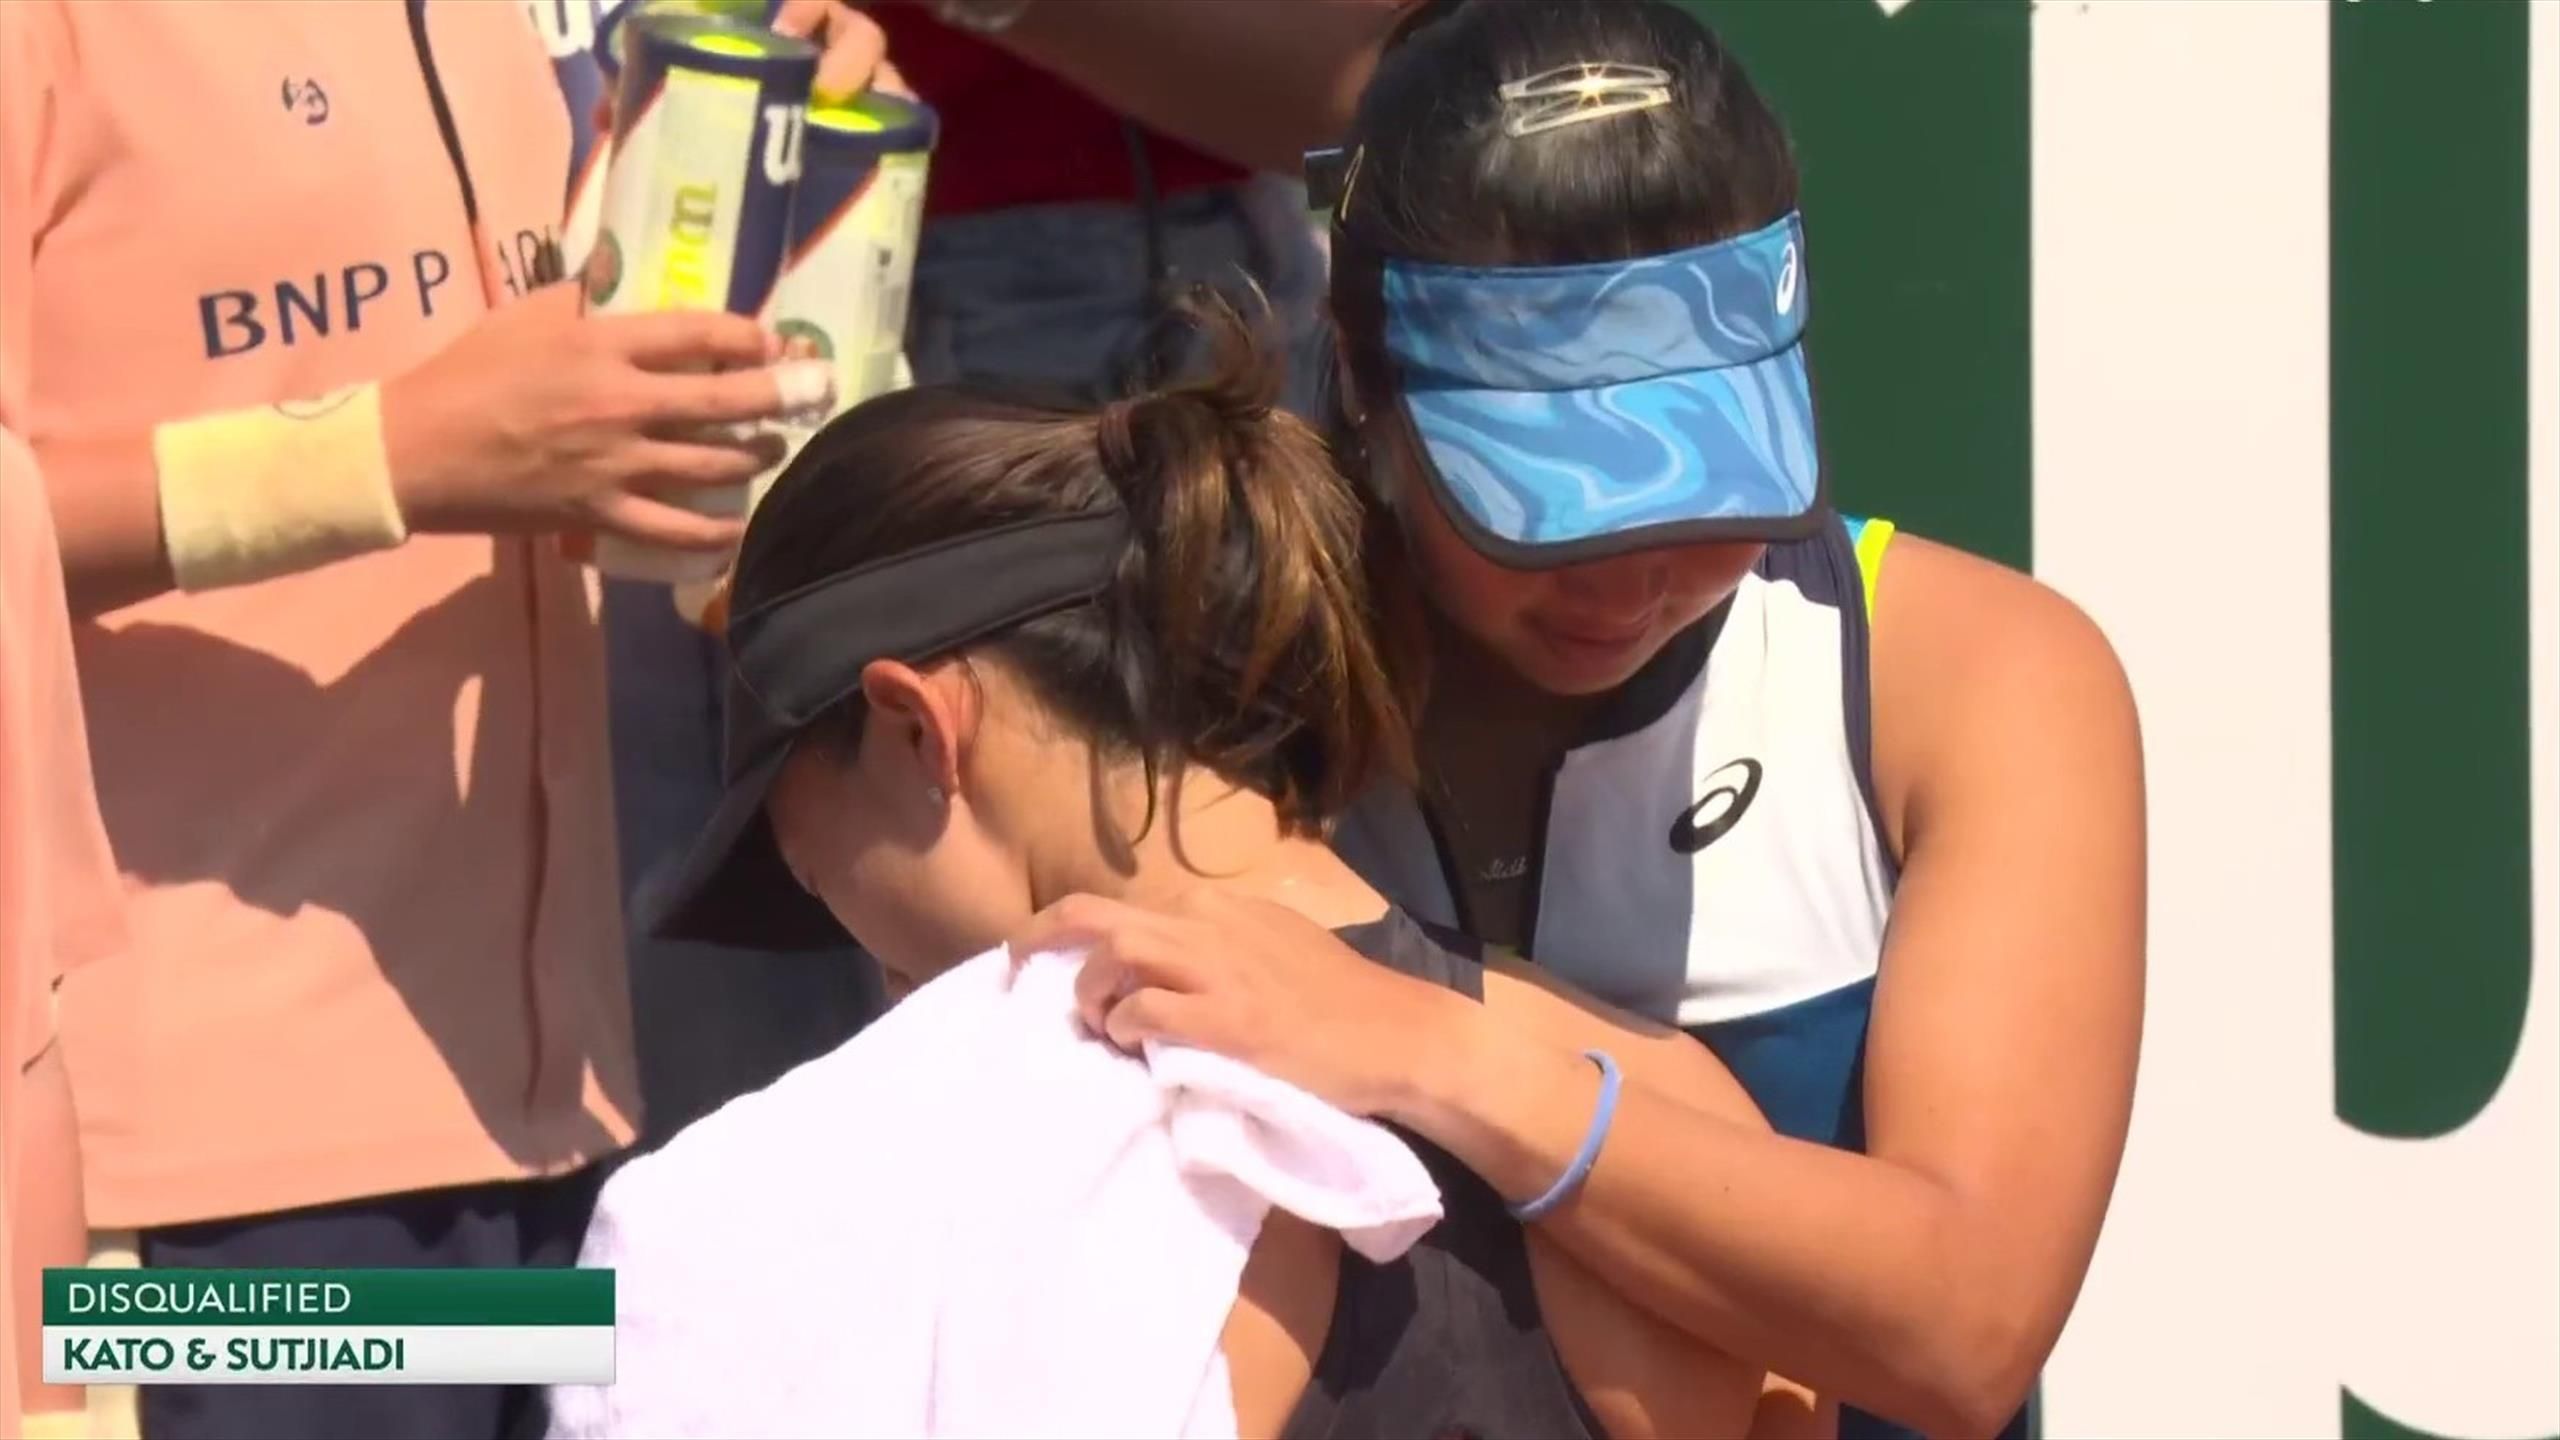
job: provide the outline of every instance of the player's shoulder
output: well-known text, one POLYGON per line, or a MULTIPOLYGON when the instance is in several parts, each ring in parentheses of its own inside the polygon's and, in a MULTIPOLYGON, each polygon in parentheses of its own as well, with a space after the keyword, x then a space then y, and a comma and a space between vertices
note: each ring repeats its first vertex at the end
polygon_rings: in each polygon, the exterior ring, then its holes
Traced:
POLYGON ((790 1299, 789 1286, 807 1260, 795 1254, 792 1264, 773 1264, 776 1243, 805 1245, 811 1232, 789 1220, 794 1209, 809 1204, 820 1180, 808 1172, 826 1153, 807 1129, 828 1088, 821 1058, 687 1126, 659 1147, 621 1162, 600 1188, 579 1255, 579 1266, 614 1272, 617 1322, 617 1384, 554 1387, 549 1396, 549 1440, 576 1440, 613 1435, 703 1435, 725 1433, 738 1417, 711 1401, 757 1358, 737 1348, 734 1315, 772 1310, 790 1299))
POLYGON ((1879 666, 1916 660, 1943 681, 1966 676, 1987 683, 2019 673, 2078 679, 2110 676, 2121 682, 2122 667, 2112 644, 2098 623, 2066 594, 2042 580, 1995 561, 1902 530, 1876 562, 1873 603, 1876 660, 1879 666))
POLYGON ((714 1208, 742 1215, 741 1196, 820 1192, 830 1186, 859 1182, 872 1162, 860 1143, 891 1143, 913 1132, 928 1132, 964 1098, 946 1086, 917 1083, 917 1077, 951 1074, 950 1054, 962 1050, 1007 998, 1006 959, 993 949, 950 968, 839 1046, 786 1072, 768 1085, 734 1098, 646 1153, 624 1162, 602 1187, 598 1215, 672 1217, 714 1208))
POLYGON ((841 1157, 823 1141, 832 1120, 854 1106, 880 1103, 879 1095, 863 1095, 852 1041, 790 1070, 764 1088, 736 1097, 648 1151, 621 1162, 600 1189, 589 1234, 589 1250, 610 1246, 629 1253, 673 1237, 679 1246, 706 1225, 733 1227, 752 1223, 756 1208, 769 1197, 788 1196, 825 1183, 825 1171, 841 1157))
POLYGON ((2013 567, 1905 533, 1883 555, 1875 577, 1870 665, 1877 778, 1885 810, 1896 817, 1912 787, 1942 776, 1981 774, 1987 756, 2059 750, 2055 763, 2066 770, 2093 773, 2139 763, 2139 720, 2131 681, 2113 645, 2096 620, 2060 590, 2013 567))

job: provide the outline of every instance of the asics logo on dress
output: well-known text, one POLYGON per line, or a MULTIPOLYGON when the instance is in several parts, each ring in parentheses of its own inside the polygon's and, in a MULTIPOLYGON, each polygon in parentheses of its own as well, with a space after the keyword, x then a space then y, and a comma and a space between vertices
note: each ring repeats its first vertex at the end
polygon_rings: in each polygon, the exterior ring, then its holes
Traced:
POLYGON ((1741 758, 1717 768, 1706 777, 1711 787, 1673 820, 1668 843, 1678 853, 1695 855, 1730 831, 1746 813, 1761 786, 1763 767, 1757 759, 1741 758))

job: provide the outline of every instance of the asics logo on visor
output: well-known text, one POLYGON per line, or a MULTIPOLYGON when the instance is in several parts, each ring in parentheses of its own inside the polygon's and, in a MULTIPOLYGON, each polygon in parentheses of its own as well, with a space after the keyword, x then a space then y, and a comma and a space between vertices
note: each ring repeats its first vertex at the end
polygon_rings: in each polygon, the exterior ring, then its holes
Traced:
POLYGON ((1791 314, 1794 308, 1799 279, 1799 254, 1796 246, 1791 241, 1786 248, 1776 293, 1776 309, 1780 315, 1791 314))

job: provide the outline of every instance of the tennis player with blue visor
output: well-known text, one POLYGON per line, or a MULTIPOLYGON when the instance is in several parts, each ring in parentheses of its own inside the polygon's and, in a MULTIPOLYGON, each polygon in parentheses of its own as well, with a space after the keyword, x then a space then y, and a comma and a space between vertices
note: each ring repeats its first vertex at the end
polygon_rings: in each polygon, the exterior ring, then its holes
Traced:
MULTIPOLYGON (((1415 776, 1378 778, 1335 827, 1336 851, 1403 909, 1709 1048, 1777 1132, 1753 1137, 1688 1112, 1621 1108, 1574 1206, 1537 1223, 1595 1274, 1701 1339, 1778 1377, 1755 1435, 2029 1435, 2035 1379, 2072 1305, 2103 1220, 2129 1117, 2142 1000, 2144 863, 2142 751, 2129 684, 2102 634, 2071 603, 2022 573, 1833 509, 1809 382, 1812 252, 1826 221, 1806 208, 1787 132, 1735 56, 1681 4, 1574 0, 1429 0, 1403 16, 1338 149, 1308 157, 1310 197, 1330 215, 1342 463, 1368 480, 1370 577, 1391 664, 1421 697, 1415 776)), ((1256 1064, 1346 1076, 1340 1096, 1438 1070, 1416 1060, 1483 1043, 1417 1019, 1377 1046, 1360 1022, 1395 1009, 1393 989, 1330 942, 1206 903, 1146 911, 1095 904, 1029 929, 1020 944, 1077 944, 1142 978, 1157 954, 1218 952, 1222 964, 1173 999, 1138 988, 1123 1003, 1227 1014, 1285 990, 1325 1017, 1252 1049, 1256 1064)), ((1531 1165, 1569 1161, 1592 1094, 1543 1092, 1549 1127, 1516 1125, 1523 1075, 1492 1063, 1415 1111, 1531 1165)), ((1907 475, 1861 476, 1921 505, 1929 477, 1970 457, 1917 453, 1907 475)))

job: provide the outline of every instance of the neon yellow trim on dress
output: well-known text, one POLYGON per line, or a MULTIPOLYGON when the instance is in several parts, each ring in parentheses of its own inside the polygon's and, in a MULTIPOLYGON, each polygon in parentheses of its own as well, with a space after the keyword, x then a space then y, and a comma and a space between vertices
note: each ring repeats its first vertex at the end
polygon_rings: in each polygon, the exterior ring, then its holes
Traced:
POLYGON ((1886 548, 1896 530, 1893 522, 1879 519, 1867 519, 1861 525, 1855 540, 1855 553, 1859 569, 1866 616, 1871 624, 1874 617, 1880 570, 1886 548))

